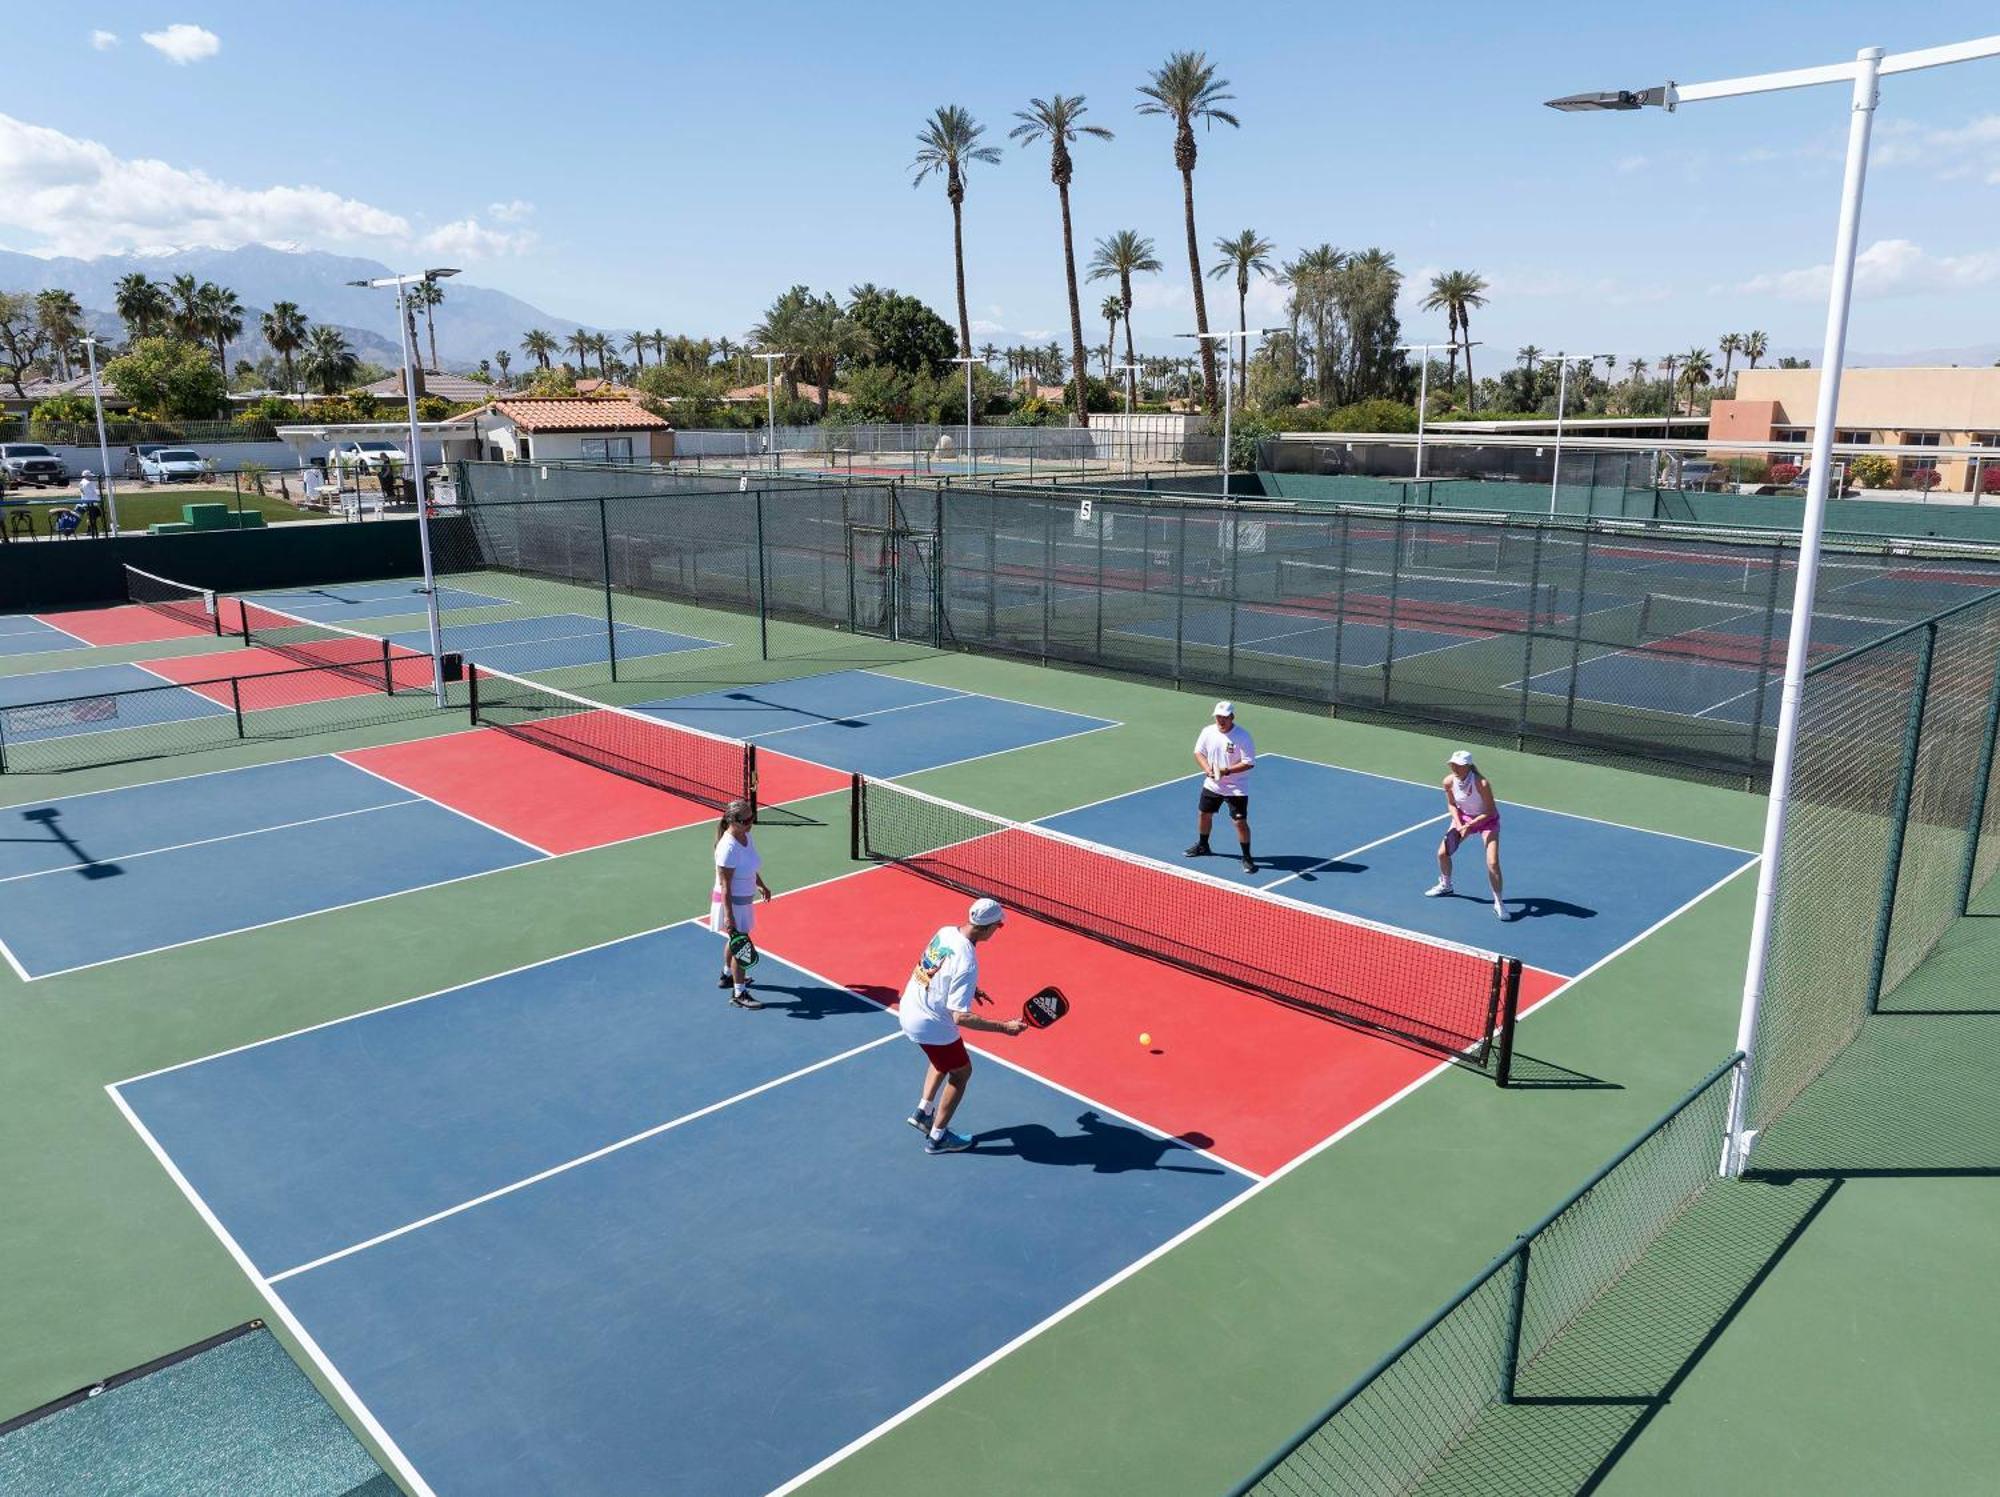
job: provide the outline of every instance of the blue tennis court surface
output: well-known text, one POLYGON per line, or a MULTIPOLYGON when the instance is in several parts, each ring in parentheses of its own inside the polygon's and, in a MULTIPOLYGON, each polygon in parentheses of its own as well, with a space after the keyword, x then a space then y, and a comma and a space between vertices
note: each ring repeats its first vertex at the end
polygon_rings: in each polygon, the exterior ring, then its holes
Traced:
POLYGON ((1237 1197, 1249 1176, 1018 1071, 985 1062, 965 1110, 972 1125, 1004 1121, 970 1156, 928 1158, 903 1122, 923 1067, 887 1012, 769 954, 758 971, 767 1013, 731 1010, 712 987, 720 941, 696 925, 680 925, 118 1085, 112 1092, 230 1239, 266 1294, 284 1305, 429 1487, 441 1493, 762 1493, 811 1468, 1237 1197))
POLYGON ((643 705, 639 710, 672 722, 769 745, 787 754, 843 770, 887 778, 1118 726, 1111 721, 958 690, 871 671, 859 670, 674 698, 643 705))
POLYGON ((1442 789, 1274 755, 1259 758, 1251 801, 1253 848, 1263 871, 1247 876, 1234 855, 1234 831, 1219 814, 1210 840, 1218 855, 1191 861, 1182 856, 1194 835, 1199 776, 1143 790, 1049 819, 1045 824, 1065 832, 1399 927, 1513 955, 1542 970, 1573 977, 1605 958, 1753 860, 1741 850, 1509 803, 1504 782, 1495 785, 1502 804, 1502 857, 1506 896, 1516 917, 1503 925, 1494 916, 1480 845, 1462 846, 1454 862, 1456 897, 1429 899, 1422 893, 1438 876, 1433 854, 1446 826, 1442 789))
MULTIPOLYGON (((157 724, 231 713, 230 707, 183 688, 177 690, 169 679, 131 663, 0 676, 0 736, 7 743, 22 743, 132 726, 157 724)), ((228 675, 227 656, 217 661, 216 676, 228 675)))
MULTIPOLYGON (((338 624, 350 624, 356 620, 424 613, 428 607, 420 581, 407 578, 377 581, 345 583, 291 590, 271 590, 243 595, 250 601, 298 616, 338 624)), ((514 600, 474 592, 441 584, 437 592, 439 610, 511 606, 514 600)))
POLYGON ((323 756, 117 789, 0 809, 0 949, 26 980, 539 859, 542 853, 339 759, 323 756))
POLYGON ((0 656, 67 650, 88 647, 87 641, 31 615, 0 615, 0 656))
MULTIPOLYGON (((479 664, 514 672, 531 672, 606 662, 609 658, 603 617, 565 614, 460 625, 448 624, 444 631, 444 649, 460 653, 479 664)), ((716 641, 621 622, 616 627, 616 646, 620 661, 718 646, 716 641)), ((420 653, 429 652, 429 633, 419 628, 390 635, 391 644, 420 653)))

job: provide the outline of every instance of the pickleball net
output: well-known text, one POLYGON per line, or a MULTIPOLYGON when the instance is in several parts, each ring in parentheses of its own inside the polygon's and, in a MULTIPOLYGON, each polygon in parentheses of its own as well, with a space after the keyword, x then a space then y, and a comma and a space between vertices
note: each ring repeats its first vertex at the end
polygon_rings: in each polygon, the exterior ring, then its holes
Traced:
POLYGON ((855 859, 887 862, 970 896, 995 898, 1008 908, 1185 971, 1489 1068, 1502 1086, 1510 1073, 1521 964, 1514 958, 1368 921, 1089 842, 1036 825, 1013 822, 905 787, 857 775, 852 780, 851 849, 855 859))
POLYGON ((427 653, 399 645, 386 638, 313 621, 243 598, 230 598, 230 607, 240 611, 240 633, 247 645, 261 648, 303 665, 321 668, 392 695, 400 691, 433 689, 432 663, 427 653))
POLYGON ((219 635, 222 631, 214 592, 160 576, 126 564, 124 568, 125 589, 128 601, 203 632, 219 635))
POLYGON ((474 665, 467 668, 468 692, 472 721, 603 770, 719 809, 738 799, 755 804, 757 791, 756 752, 753 744, 660 719, 631 709, 604 704, 504 672, 474 665))

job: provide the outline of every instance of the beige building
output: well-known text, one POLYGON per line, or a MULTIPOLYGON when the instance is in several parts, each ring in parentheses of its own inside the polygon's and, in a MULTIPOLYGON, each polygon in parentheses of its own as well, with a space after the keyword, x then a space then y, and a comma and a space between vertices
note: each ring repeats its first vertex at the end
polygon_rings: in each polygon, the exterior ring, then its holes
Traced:
MULTIPOLYGON (((2000 367, 1848 368, 1843 374, 1836 417, 1836 443, 1942 448, 2000 447, 2000 367)), ((1821 373, 1819 369, 1744 369, 1735 381, 1734 399, 1713 402, 1708 435, 1714 440, 1751 443, 1811 441, 1821 373)), ((1908 485, 1921 469, 1939 473, 1938 490, 1953 492, 1993 491, 2000 459, 1941 451, 1936 458, 1908 452, 1896 456, 1900 481, 1908 485)), ((1773 452, 1773 461, 1803 462, 1799 454, 1773 452)))

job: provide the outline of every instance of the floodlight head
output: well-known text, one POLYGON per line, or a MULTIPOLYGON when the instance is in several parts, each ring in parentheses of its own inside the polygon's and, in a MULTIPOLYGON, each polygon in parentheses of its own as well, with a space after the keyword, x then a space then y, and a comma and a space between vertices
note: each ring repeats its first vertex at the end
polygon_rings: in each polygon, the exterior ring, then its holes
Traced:
POLYGON ((423 274, 426 280, 437 280, 454 276, 460 273, 460 269, 453 267, 428 268, 423 274))
POLYGON ((1676 101, 1672 84, 1639 90, 1596 91, 1571 95, 1547 101, 1547 107, 1566 112, 1633 111, 1645 107, 1661 107, 1673 110, 1676 101))

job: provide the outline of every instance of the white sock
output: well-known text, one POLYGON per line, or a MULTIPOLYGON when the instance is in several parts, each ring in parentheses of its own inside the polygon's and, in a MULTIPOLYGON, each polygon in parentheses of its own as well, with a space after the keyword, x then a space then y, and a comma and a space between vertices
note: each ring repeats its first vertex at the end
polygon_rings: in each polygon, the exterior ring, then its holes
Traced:
POLYGON ((929 1138, 934 1141, 942 1139, 945 1133, 945 1129, 940 1126, 933 1126, 929 1132, 929 1138))
POLYGON ((915 1109, 917 1116, 929 1116, 934 1110, 935 1104, 921 1099, 915 1109))

